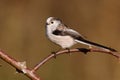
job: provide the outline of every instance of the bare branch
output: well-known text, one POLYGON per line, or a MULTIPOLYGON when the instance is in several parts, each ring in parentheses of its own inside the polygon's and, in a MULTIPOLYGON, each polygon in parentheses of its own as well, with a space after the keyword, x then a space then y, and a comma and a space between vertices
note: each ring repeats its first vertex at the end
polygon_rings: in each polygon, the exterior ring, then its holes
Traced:
POLYGON ((86 54, 86 53, 91 52, 97 52, 109 54, 114 56, 119 59, 120 59, 120 54, 118 52, 114 52, 103 49, 99 48, 93 48, 89 49, 83 48, 75 48, 77 49, 63 50, 59 51, 54 54, 51 54, 49 55, 40 62, 38 62, 40 63, 36 65, 32 70, 32 72, 33 72, 37 71, 40 67, 51 59, 56 57, 57 56, 62 54, 69 53, 82 52, 86 54))
POLYGON ((75 48, 77 49, 63 50, 59 51, 54 54, 50 54, 46 57, 32 69, 30 69, 26 66, 26 62, 20 62, 9 56, 7 55, 9 54, 7 54, 1 50, 0 51, 0 58, 2 59, 9 64, 15 68, 16 68, 17 71, 21 73, 22 73, 28 77, 32 80, 40 80, 40 77, 35 74, 36 71, 44 64, 53 58, 54 58, 59 55, 69 53, 74 54, 72 53, 78 52, 82 52, 86 54, 86 53, 91 52, 97 52, 109 54, 116 57, 116 58, 120 59, 120 54, 117 52, 115 52, 103 49, 99 48, 93 48, 89 49, 83 48, 75 48))
POLYGON ((0 58, 2 59, 9 64, 15 68, 16 68, 16 70, 24 74, 30 78, 32 80, 40 80, 40 78, 33 72, 29 69, 27 67, 25 63, 26 62, 19 62, 13 58, 9 56, 4 52, 1 50, 0 51, 0 58))

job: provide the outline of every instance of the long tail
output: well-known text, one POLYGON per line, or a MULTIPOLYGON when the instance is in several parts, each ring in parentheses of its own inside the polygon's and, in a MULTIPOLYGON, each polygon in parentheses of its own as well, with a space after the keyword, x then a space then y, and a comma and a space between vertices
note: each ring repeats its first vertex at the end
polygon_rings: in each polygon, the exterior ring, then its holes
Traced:
POLYGON ((114 49, 109 47, 104 46, 100 44, 95 43, 82 38, 77 38, 76 41, 83 44, 90 45, 94 46, 99 47, 110 50, 111 51, 116 52, 118 51, 114 49))

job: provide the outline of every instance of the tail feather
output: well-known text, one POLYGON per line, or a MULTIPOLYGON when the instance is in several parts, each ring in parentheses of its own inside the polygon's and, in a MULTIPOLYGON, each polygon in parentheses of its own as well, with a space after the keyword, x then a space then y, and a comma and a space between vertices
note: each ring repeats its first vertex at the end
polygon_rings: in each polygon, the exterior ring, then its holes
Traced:
POLYGON ((86 40, 82 38, 81 40, 81 38, 77 38, 76 41, 87 45, 92 45, 98 47, 99 47, 110 50, 111 51, 116 52, 118 51, 112 48, 108 47, 107 47, 103 45, 99 44, 86 40))

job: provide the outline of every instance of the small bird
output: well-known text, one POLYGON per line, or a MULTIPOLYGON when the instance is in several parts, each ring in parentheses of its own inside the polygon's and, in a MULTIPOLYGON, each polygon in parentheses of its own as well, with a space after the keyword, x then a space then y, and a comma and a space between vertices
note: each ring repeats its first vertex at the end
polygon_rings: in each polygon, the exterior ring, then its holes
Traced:
POLYGON ((77 43, 81 43, 89 46, 90 48, 95 47, 107 50, 107 51, 111 51, 116 52, 116 50, 112 48, 101 45, 90 41, 84 38, 81 34, 74 30, 68 27, 64 24, 62 22, 59 18, 53 17, 49 17, 46 21, 46 34, 49 39, 53 42, 57 44, 63 48, 64 49, 68 49, 72 46, 77 43))

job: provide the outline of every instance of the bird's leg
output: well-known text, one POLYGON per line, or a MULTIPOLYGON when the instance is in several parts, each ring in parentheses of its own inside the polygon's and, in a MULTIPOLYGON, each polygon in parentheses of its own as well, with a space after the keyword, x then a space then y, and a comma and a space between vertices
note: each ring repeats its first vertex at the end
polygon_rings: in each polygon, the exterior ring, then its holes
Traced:
POLYGON ((89 49, 92 49, 93 48, 90 44, 89 47, 89 49))
POLYGON ((52 52, 53 55, 54 53, 54 57, 56 60, 56 52, 52 52))
POLYGON ((70 50, 70 48, 64 48, 69 51, 67 53, 71 55, 70 50))
POLYGON ((67 51, 68 49, 68 53, 70 53, 70 48, 65 48, 67 51))
MULTIPOLYGON (((54 52, 51 53, 54 54, 54 58, 56 59, 56 55, 57 57, 56 53, 64 49, 59 49, 58 51, 54 52)), ((63 50, 68 50, 68 52, 67 53, 71 55, 70 50, 70 48, 66 48, 63 50)))
POLYGON ((55 54, 61 50, 61 49, 58 50, 51 53, 54 54, 54 55, 55 60, 57 55, 55 54))

